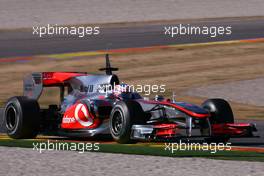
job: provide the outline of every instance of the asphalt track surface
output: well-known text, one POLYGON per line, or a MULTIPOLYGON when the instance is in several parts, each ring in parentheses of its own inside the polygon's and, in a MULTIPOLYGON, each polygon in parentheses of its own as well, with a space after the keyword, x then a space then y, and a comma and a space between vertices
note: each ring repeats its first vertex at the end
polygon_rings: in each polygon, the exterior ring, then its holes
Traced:
POLYGON ((90 51, 123 48, 140 47, 161 45, 195 43, 231 40, 245 39, 260 38, 264 37, 264 18, 248 19, 238 18, 240 19, 231 19, 209 20, 199 21, 156 24, 132 25, 128 27, 100 27, 100 35, 89 36, 81 38, 74 36, 61 36, 55 35, 41 38, 37 35, 33 35, 33 29, 28 30, 0 31, 0 58, 14 57, 19 56, 27 56, 45 54, 49 54, 73 52, 84 51, 90 51), (168 35, 163 34, 165 33, 164 26, 175 26, 181 23, 182 24, 190 24, 193 26, 205 26, 209 27, 214 26, 225 26, 223 27, 232 26, 232 34, 219 37, 212 38, 208 36, 200 35, 179 35, 176 37, 172 38, 168 35))

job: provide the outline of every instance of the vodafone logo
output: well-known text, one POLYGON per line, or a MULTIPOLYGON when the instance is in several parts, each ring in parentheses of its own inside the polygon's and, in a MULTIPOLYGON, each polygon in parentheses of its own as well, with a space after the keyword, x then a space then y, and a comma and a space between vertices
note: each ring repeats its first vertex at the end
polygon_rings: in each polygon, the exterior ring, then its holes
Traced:
POLYGON ((67 116, 63 118, 63 123, 74 123, 75 122, 75 118, 73 117, 69 117, 67 116))
POLYGON ((86 127, 87 127, 93 124, 93 119, 89 117, 87 108, 86 108, 84 104, 78 104, 75 109, 74 114, 75 119, 82 125, 86 127))

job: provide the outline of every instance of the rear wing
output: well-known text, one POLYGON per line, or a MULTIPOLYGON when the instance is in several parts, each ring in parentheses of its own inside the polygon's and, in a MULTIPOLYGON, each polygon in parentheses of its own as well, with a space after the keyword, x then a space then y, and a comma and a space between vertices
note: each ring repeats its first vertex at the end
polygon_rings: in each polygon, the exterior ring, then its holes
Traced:
MULTIPOLYGON (((89 74, 82 72, 35 72, 26 76, 24 79, 23 94, 29 98, 37 100, 40 96, 44 87, 60 87, 61 89, 61 99, 63 98, 64 88, 66 81, 73 77, 82 76, 88 76, 89 74)), ((119 69, 117 68, 111 67, 110 63, 109 56, 110 55, 106 54, 106 67, 98 70, 105 71, 107 77, 111 78, 109 83, 114 82, 120 83, 117 76, 112 74, 112 71, 116 71, 119 69)), ((96 75, 93 79, 92 77, 91 80, 96 79, 97 81, 95 82, 98 82, 96 75)))
POLYGON ((35 99, 37 100, 40 96, 44 87, 63 87, 66 81, 71 78, 76 76, 80 76, 87 75, 86 73, 72 72, 35 72, 31 74, 26 76, 23 81, 23 95, 29 97, 27 98, 35 99))

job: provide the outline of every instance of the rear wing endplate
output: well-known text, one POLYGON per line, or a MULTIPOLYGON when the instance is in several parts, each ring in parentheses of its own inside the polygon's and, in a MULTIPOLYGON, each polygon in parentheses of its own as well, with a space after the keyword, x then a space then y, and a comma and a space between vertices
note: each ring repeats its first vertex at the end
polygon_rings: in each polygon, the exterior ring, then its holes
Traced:
POLYGON ((26 76, 23 81, 23 95, 27 97, 32 99, 36 99, 37 100, 40 96, 42 92, 43 88, 42 77, 42 73, 33 73, 31 74, 26 76))

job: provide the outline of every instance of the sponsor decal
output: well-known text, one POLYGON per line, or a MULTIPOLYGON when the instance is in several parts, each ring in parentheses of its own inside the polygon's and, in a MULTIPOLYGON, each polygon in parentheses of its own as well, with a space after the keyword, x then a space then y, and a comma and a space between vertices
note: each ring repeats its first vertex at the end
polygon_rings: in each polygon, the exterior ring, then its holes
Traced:
POLYGON ((87 127, 93 124, 93 119, 89 117, 87 107, 86 109, 85 105, 80 103, 80 104, 77 105, 74 112, 74 116, 77 121, 82 125, 86 127, 87 127), (84 117, 87 120, 89 121, 84 121, 83 118, 84 117))
POLYGON ((76 121, 74 117, 69 117, 67 116, 63 118, 63 123, 74 123, 76 121))

